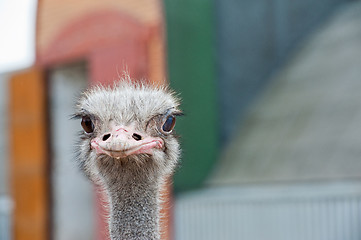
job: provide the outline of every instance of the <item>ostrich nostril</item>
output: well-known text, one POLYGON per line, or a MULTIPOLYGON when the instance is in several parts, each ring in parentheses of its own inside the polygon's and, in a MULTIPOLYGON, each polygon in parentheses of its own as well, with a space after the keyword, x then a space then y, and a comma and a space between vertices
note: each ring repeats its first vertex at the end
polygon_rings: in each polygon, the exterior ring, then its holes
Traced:
POLYGON ((105 141, 110 138, 111 134, 109 133, 107 134, 105 134, 102 139, 104 141, 105 141))
POLYGON ((134 140, 138 141, 142 139, 141 135, 135 133, 132 135, 133 139, 136 139, 134 140))

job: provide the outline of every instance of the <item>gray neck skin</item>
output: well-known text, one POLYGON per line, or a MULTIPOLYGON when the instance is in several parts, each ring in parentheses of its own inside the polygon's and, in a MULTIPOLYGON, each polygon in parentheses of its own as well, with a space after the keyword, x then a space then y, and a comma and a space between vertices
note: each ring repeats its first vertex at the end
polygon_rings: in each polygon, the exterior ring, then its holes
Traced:
POLYGON ((159 205, 158 201, 159 193, 158 181, 142 179, 144 180, 139 183, 138 181, 124 181, 122 185, 113 186, 107 189, 110 200, 110 235, 112 240, 118 240, 151 239, 153 240, 160 239, 159 228, 159 205))

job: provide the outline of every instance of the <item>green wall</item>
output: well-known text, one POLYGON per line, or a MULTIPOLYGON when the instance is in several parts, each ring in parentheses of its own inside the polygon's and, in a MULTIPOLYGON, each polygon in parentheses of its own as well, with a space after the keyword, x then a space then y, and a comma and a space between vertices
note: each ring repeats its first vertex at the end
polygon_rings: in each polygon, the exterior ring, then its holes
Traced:
POLYGON ((174 178, 175 191, 181 191, 199 187, 211 171, 218 154, 218 133, 217 112, 215 58, 215 34, 213 10, 213 2, 204 0, 164 0, 165 10, 167 36, 168 70, 169 78, 172 88, 176 90, 180 95, 182 99, 182 108, 185 112, 185 116, 177 120, 177 133, 181 136, 181 140, 183 152, 180 167, 177 171, 174 178))

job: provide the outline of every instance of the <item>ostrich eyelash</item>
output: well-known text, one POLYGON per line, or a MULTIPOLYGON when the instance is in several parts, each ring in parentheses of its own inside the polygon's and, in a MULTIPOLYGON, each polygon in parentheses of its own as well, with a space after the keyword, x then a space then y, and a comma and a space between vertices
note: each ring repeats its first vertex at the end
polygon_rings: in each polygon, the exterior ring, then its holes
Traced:
POLYGON ((81 112, 80 112, 70 115, 70 120, 79 119, 80 119, 86 116, 90 117, 93 120, 97 118, 92 114, 82 109, 81 112))
POLYGON ((179 111, 180 112, 174 112, 170 115, 178 116, 176 117, 181 116, 185 116, 185 114, 184 113, 179 111))
POLYGON ((69 120, 74 120, 81 119, 83 115, 81 114, 75 113, 77 114, 73 114, 69 116, 69 120))

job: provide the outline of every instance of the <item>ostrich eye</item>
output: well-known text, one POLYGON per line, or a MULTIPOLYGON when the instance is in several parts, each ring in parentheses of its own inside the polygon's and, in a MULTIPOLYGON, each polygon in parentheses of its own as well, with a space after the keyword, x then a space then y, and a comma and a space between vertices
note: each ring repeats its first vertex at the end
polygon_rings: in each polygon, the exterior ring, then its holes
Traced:
POLYGON ((173 129, 175 125, 175 122, 176 120, 174 116, 170 115, 171 116, 168 116, 162 127, 162 130, 167 133, 171 132, 173 129))
POLYGON ((85 132, 88 133, 92 133, 94 130, 94 125, 92 121, 89 116, 86 116, 82 117, 81 125, 85 132))

